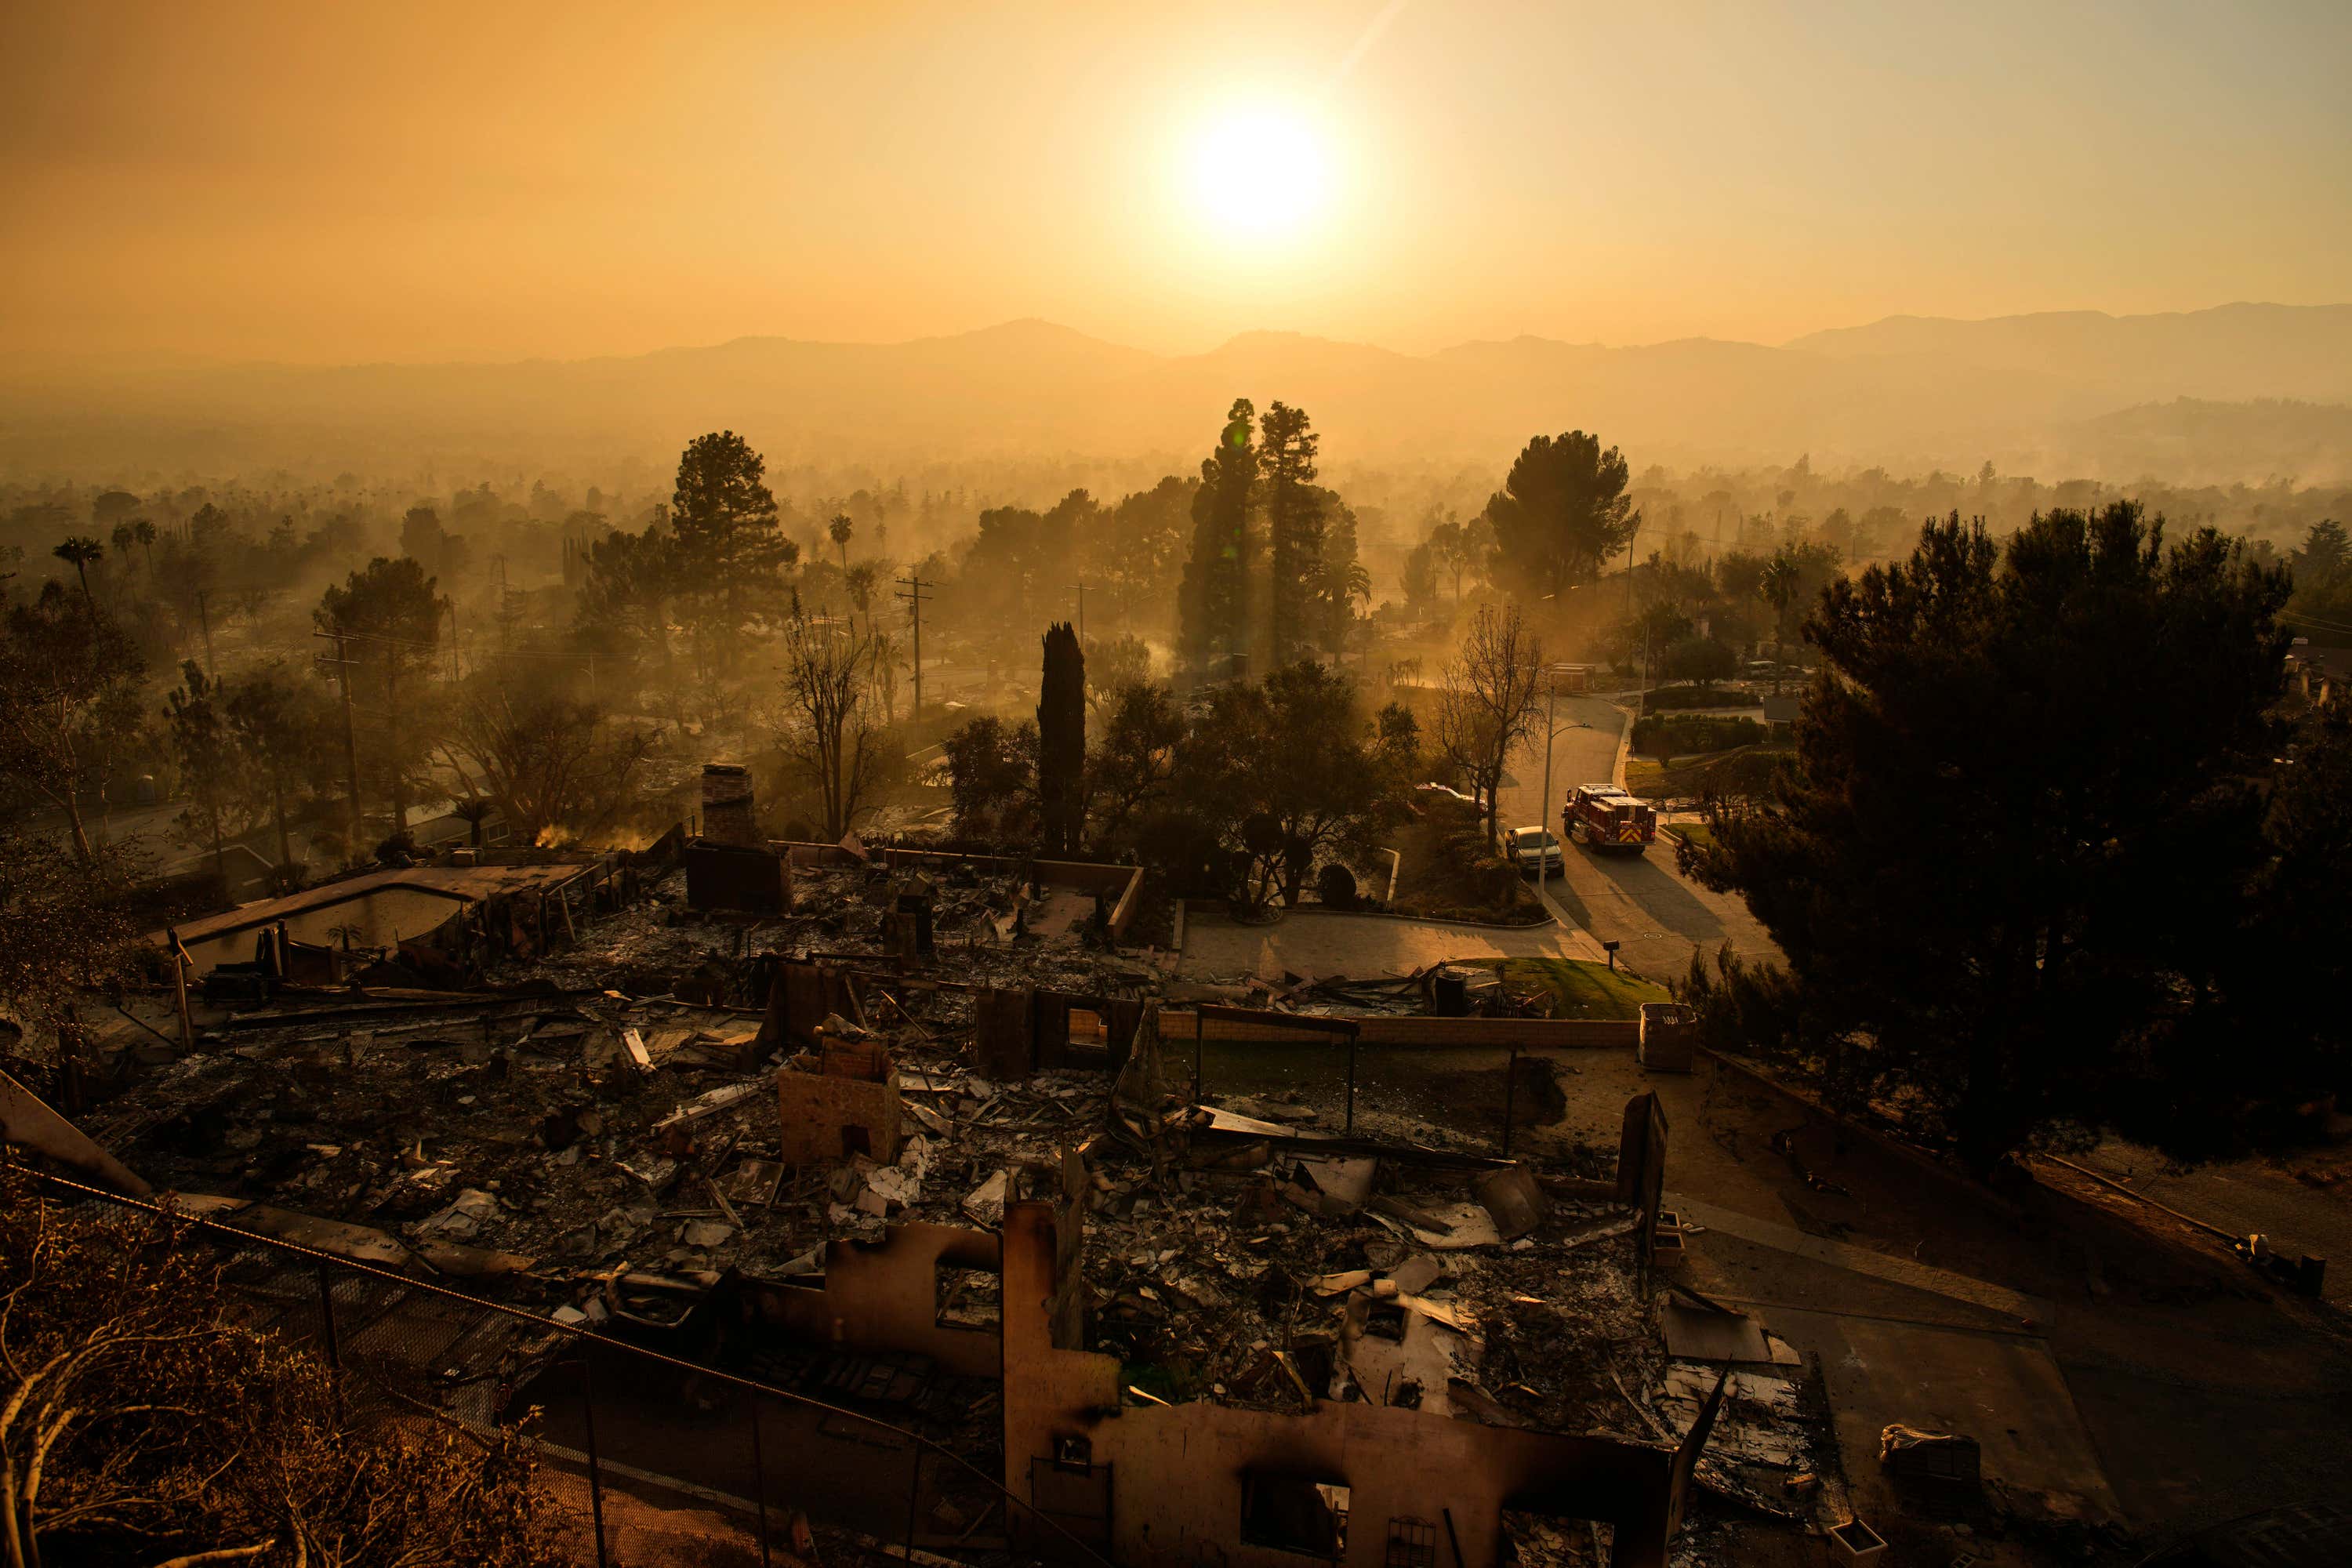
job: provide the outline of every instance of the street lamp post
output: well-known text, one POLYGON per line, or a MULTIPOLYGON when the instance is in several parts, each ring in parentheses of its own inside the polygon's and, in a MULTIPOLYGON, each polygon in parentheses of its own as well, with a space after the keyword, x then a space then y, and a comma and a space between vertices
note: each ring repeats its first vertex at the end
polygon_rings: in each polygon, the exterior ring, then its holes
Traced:
MULTIPOLYGON (((1549 825, 1552 819, 1551 769, 1552 751, 1559 730, 1554 724, 1557 680, 1562 666, 1555 664, 1547 668, 1546 741, 1541 794, 1541 814, 1538 818, 1538 826, 1544 836, 1538 843, 1539 900, 1547 895, 1549 851, 1545 840, 1553 837, 1549 825)), ((1560 851, 1564 863, 1565 846, 1562 838, 1560 851)), ((1580 723, 1570 727, 1582 727, 1580 723)))

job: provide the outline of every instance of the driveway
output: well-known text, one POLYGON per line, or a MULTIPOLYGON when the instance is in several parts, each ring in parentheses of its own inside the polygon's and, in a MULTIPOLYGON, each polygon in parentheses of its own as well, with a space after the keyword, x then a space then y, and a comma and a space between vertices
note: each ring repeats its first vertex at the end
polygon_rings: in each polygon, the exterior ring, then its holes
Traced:
MULTIPOLYGON (((1619 963, 1661 983, 1685 973, 1695 950, 1711 956, 1726 941, 1742 959, 1779 961, 1779 951, 1739 896, 1709 891, 1675 869, 1673 846, 1663 839, 1643 856, 1603 856, 1570 845, 1562 877, 1549 881, 1548 901, 1559 918, 1601 940, 1620 942, 1619 963)), ((1557 830, 1559 804, 1577 784, 1614 781, 1619 747, 1628 719, 1626 710, 1600 698, 1561 698, 1554 718, 1549 810, 1541 800, 1545 761, 1538 742, 1515 755, 1500 796, 1505 820, 1515 826, 1543 821, 1557 830)))

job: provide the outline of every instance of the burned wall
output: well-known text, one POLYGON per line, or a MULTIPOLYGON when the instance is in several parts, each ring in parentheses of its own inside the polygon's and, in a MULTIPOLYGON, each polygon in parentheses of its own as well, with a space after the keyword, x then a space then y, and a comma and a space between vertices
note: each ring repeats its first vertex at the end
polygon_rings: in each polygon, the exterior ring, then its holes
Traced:
POLYGON ((956 1374, 997 1378, 1003 1370, 1000 1335, 992 1329, 941 1322, 937 1308, 937 1280, 942 1268, 997 1272, 1001 1267, 998 1237, 987 1232, 922 1223, 890 1226, 881 1242, 835 1239, 824 1244, 821 1275, 745 1280, 744 1300, 753 1321, 771 1330, 860 1352, 919 1352, 956 1374))
POLYGON ((789 1065, 777 1073, 781 1158, 786 1164, 832 1163, 860 1153, 886 1164, 895 1159, 900 1134, 901 1102, 897 1068, 885 1061, 877 1078, 849 1070, 805 1071, 789 1065))
POLYGON ((696 910, 723 910, 765 914, 789 913, 793 906, 790 869, 784 857, 766 847, 746 847, 698 838, 688 842, 684 850, 688 905, 696 910))
MULTIPOLYGON (((1318 1401, 1297 1415, 1206 1403, 1121 1407, 1119 1363, 1111 1356, 1059 1348, 1040 1303, 1054 1300, 1063 1222, 1052 1204, 1027 1200, 1008 1206, 1003 1230, 1005 1485, 1079 1538, 1101 1544, 1118 1562, 1213 1561, 1231 1568, 1296 1568, 1298 1551, 1247 1539, 1243 1521, 1253 1495, 1270 1486, 1324 1483, 1348 1488, 1349 1515, 1343 1562, 1350 1568, 1389 1568, 1392 1533, 1411 1534, 1445 1522, 1456 1545, 1441 1548, 1433 1562, 1457 1553, 1461 1568, 1487 1568, 1497 1561, 1502 1513, 1506 1507, 1612 1522, 1617 1563, 1634 1568, 1663 1568, 1674 1497, 1672 1451, 1603 1438, 1499 1427, 1428 1412, 1362 1403, 1318 1401)), ((1029 1544, 1052 1556, 1059 1532, 1041 1526, 1029 1544)))

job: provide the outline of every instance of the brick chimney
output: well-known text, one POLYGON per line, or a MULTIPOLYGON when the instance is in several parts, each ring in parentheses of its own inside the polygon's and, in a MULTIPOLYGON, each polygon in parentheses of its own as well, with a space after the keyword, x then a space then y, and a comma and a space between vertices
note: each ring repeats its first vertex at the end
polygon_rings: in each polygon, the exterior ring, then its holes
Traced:
POLYGON ((738 764, 712 763, 704 766, 701 784, 701 836, 705 840, 752 848, 766 847, 756 822, 751 780, 746 768, 738 764))

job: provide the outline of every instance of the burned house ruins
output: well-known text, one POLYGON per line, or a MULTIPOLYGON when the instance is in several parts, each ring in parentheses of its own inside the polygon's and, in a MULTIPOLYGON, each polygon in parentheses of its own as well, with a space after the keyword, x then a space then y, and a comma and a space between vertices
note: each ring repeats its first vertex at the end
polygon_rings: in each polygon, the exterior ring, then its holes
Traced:
MULTIPOLYGON (((1422 981, 1219 1002, 1179 995, 1158 950, 1127 944, 1139 879, 1131 868, 728 838, 717 797, 703 829, 623 857, 496 850, 338 883, 156 937, 182 991, 90 1011, 77 1102, 51 1108, 10 1086, 8 1139, 65 1178, 158 1195, 218 1227, 497 1305, 500 1316, 438 1351, 376 1352, 448 1419, 488 1421, 542 1408, 549 1451, 740 1501, 741 1476, 697 1470, 696 1446, 731 1416, 663 1368, 688 1363, 862 1416, 947 1455, 891 1501, 860 1492, 855 1428, 771 1433, 761 1485, 813 1520, 943 1558, 1279 1565, 1302 1556, 1368 1568, 1484 1568, 1510 1560, 1662 1566, 1686 1519, 1712 1508, 1714 1531, 1805 1516, 1822 1431, 1805 1417, 1804 1371, 1759 1321, 1678 1283, 1682 1230, 1663 1205, 1671 1133, 1653 1095, 1604 1108, 1616 1144, 1537 1149, 1398 1115, 1355 1079, 1356 1051, 1507 1050, 1514 1085, 1538 1048, 1647 1050, 1674 1071, 1673 1017, 1621 1025, 1483 1016, 1422 981), (1295 1036, 1348 1053, 1344 1115, 1202 1084, 1206 1051, 1282 1051, 1295 1036), (583 1334, 666 1357, 640 1386, 605 1377, 593 1433, 572 1429, 568 1348, 583 1334)), ((305 1277, 254 1264, 256 1301, 299 1302, 305 1277)))

